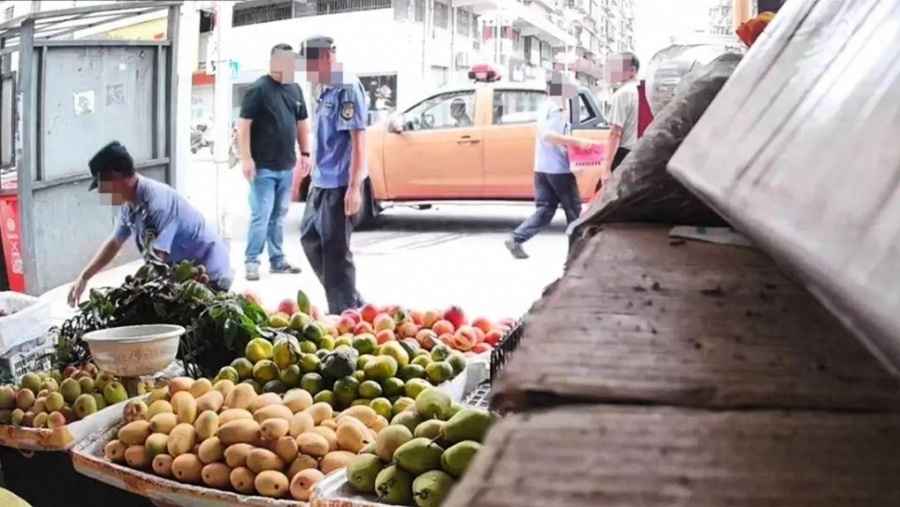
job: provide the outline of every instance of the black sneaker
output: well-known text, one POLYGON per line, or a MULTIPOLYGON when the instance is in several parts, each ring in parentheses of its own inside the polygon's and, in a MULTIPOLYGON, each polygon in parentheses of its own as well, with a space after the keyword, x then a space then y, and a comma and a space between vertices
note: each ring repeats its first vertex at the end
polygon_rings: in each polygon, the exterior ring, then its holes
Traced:
POLYGON ((510 238, 511 239, 506 240, 504 244, 510 252, 514 258, 519 259, 525 259, 529 258, 528 254, 523 250, 521 243, 516 242, 514 239, 510 238))
POLYGON ((260 280, 259 270, 257 265, 246 265, 246 280, 251 281, 256 281, 260 280))
POLYGON ((271 267, 270 272, 274 274, 298 274, 302 272, 301 268, 292 265, 287 262, 282 262, 280 265, 271 267))

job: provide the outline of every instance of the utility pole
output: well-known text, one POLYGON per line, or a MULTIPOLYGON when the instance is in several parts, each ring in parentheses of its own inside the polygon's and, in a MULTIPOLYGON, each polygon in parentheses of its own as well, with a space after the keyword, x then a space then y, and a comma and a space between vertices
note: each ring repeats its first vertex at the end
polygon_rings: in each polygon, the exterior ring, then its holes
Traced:
POLYGON ((229 169, 229 149, 231 144, 232 130, 231 120, 232 98, 232 71, 228 41, 232 23, 233 5, 231 1, 215 1, 215 32, 214 36, 216 45, 215 62, 214 109, 214 154, 216 193, 216 216, 219 235, 229 241, 231 237, 230 216, 228 206, 222 203, 221 183, 226 173, 229 169))

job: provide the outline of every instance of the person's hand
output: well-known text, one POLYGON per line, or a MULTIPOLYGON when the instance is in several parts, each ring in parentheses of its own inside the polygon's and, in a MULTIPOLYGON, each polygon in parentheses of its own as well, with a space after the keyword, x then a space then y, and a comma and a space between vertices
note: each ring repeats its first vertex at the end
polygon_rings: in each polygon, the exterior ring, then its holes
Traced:
POLYGON ((252 183, 256 176, 256 168, 255 163, 252 158, 248 158, 241 161, 242 167, 242 171, 245 178, 248 182, 252 183))
POLYGON ((298 160, 295 167, 295 173, 299 181, 305 178, 310 174, 312 166, 311 162, 310 157, 306 156, 301 156, 298 160))
POLYGON ((68 296, 68 303, 71 307, 75 307, 80 303, 80 298, 86 287, 87 280, 81 275, 80 275, 72 282, 68 296))
POLYGON ((362 203, 361 189, 359 184, 357 184, 348 186, 345 196, 344 208, 345 214, 348 217, 355 215, 360 211, 362 203))
POLYGON ((601 168, 600 175, 600 180, 602 185, 605 185, 607 180, 611 177, 611 171, 610 167, 608 163, 604 163, 601 168))

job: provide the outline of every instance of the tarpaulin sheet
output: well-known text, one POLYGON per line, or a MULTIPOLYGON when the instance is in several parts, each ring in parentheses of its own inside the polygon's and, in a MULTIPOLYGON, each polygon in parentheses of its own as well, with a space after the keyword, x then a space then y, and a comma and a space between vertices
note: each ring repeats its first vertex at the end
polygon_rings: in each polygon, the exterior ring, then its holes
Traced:
POLYGON ((786 3, 668 164, 671 173, 793 272, 827 306, 897 374, 900 368, 900 132, 900 0, 793 0, 786 3))

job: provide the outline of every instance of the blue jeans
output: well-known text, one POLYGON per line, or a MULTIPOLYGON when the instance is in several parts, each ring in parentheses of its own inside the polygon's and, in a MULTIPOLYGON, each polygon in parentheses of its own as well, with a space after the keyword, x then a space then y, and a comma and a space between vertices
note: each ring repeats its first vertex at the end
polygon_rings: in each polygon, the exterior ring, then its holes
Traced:
POLYGON ((571 223, 579 217, 581 210, 581 202, 576 177, 571 173, 553 174, 534 172, 535 201, 536 211, 511 234, 517 243, 525 243, 551 222, 558 207, 561 206, 565 212, 567 224, 571 223))
POLYGON ((259 168, 251 186, 249 198, 251 210, 251 216, 245 258, 246 265, 259 266, 258 258, 267 242, 270 262, 271 267, 278 266, 284 262, 283 245, 283 221, 289 209, 293 176, 292 169, 278 171, 264 168, 259 168))

